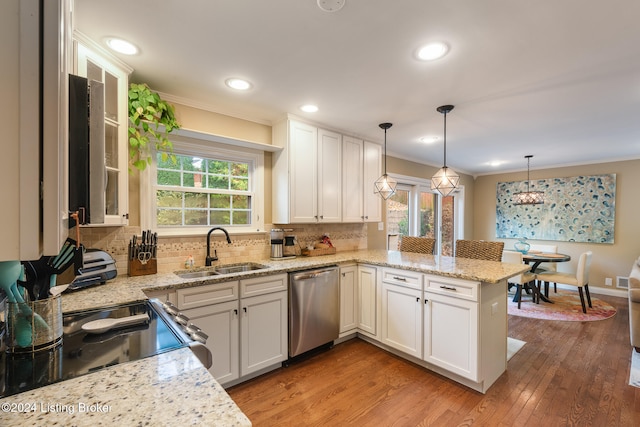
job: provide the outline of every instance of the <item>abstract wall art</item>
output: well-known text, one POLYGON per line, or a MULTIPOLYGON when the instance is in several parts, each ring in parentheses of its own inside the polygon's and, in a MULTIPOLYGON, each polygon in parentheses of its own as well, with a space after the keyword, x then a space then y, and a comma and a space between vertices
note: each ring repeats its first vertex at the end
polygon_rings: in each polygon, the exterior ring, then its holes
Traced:
POLYGON ((501 238, 522 238, 544 240, 614 244, 616 178, 616 174, 530 180, 531 191, 544 191, 545 204, 515 206, 512 201, 513 194, 522 191, 527 191, 527 181, 509 182, 498 182, 496 196, 496 237, 501 238))

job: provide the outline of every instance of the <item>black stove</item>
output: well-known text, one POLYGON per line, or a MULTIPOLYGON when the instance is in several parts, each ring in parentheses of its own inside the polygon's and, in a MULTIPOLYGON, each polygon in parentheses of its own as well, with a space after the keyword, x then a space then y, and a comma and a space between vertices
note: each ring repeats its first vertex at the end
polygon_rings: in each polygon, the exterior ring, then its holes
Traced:
POLYGON ((110 366, 141 359, 183 347, 193 347, 194 341, 185 331, 183 326, 178 324, 181 319, 171 314, 172 306, 168 307, 157 300, 148 300, 139 302, 67 314, 63 315, 63 338, 60 344, 53 349, 21 354, 3 353, 0 357, 0 398, 94 372, 110 366), (150 320, 141 324, 111 330, 100 334, 91 334, 82 330, 82 325, 91 321, 106 318, 118 318, 136 315, 146 313, 150 320))

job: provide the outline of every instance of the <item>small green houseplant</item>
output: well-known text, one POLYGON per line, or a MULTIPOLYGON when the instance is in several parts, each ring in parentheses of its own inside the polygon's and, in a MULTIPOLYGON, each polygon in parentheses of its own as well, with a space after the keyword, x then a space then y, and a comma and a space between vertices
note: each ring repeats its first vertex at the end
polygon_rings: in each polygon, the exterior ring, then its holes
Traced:
POLYGON ((173 106, 160 98, 159 94, 152 91, 147 84, 131 83, 128 91, 129 123, 128 133, 129 141, 129 158, 132 165, 137 169, 141 171, 145 170, 147 165, 152 163, 150 142, 154 141, 156 150, 161 152, 164 160, 170 158, 175 162, 172 143, 168 140, 168 134, 180 126, 176 119, 173 106))

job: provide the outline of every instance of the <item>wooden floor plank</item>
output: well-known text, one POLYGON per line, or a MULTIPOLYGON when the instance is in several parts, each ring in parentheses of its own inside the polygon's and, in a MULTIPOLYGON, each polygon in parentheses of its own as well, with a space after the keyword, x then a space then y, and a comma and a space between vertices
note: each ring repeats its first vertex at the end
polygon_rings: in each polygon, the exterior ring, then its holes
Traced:
POLYGON ((629 342, 628 308, 626 298, 597 296, 615 307, 619 312, 612 318, 596 322, 557 322, 509 316, 509 336, 528 342, 508 363, 508 371, 483 395, 384 351, 369 343, 356 339, 337 345, 332 349, 231 388, 227 391, 256 427, 269 426, 555 426, 640 426, 640 389, 628 385, 631 350, 629 342))

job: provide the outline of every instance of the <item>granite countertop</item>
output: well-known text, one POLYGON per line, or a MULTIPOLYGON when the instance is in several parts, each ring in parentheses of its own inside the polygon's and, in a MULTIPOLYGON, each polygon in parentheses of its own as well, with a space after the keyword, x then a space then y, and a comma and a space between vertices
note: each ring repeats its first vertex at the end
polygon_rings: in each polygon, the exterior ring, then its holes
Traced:
POLYGON ((33 425, 66 426, 139 425, 164 425, 251 426, 250 422, 220 385, 215 380, 187 347, 153 357, 117 365, 100 371, 8 397, 0 400, 0 423, 3 427, 33 425))
MULTIPOLYGON (((3 426, 34 424, 61 425, 103 425, 121 422, 142 424, 165 424, 169 422, 178 425, 198 424, 213 425, 252 425, 223 389, 187 348, 132 362, 118 365, 94 373, 1 399, 0 403, 22 409, 17 413, 4 410, 0 414, 3 426), (17 406, 26 403, 36 405, 29 408, 17 406)), ((528 270, 529 266, 383 250, 362 250, 337 253, 333 255, 277 260, 255 260, 268 268, 239 273, 191 279, 185 279, 171 273, 132 277, 119 276, 105 284, 63 294, 62 307, 65 313, 145 300, 147 296, 144 292, 176 289, 269 275, 339 264, 358 263, 403 269, 455 278, 478 281, 491 285, 528 270)), ((201 267, 194 270, 206 269, 211 267, 201 267)))
MULTIPOLYGON (((267 267, 263 269, 231 274, 188 279, 181 278, 173 273, 161 273, 152 275, 131 277, 119 276, 103 285, 64 294, 62 300, 63 312, 80 311, 103 306, 119 304, 147 299, 145 291, 169 290, 223 282, 238 279, 270 275, 294 271, 355 262, 379 266, 397 268, 454 278, 478 281, 494 285, 505 279, 529 270, 529 266, 495 262, 393 251, 379 250, 360 250, 340 252, 333 255, 276 260, 266 259, 254 261, 267 267)), ((208 269, 212 267, 197 267, 191 271, 208 269)))

